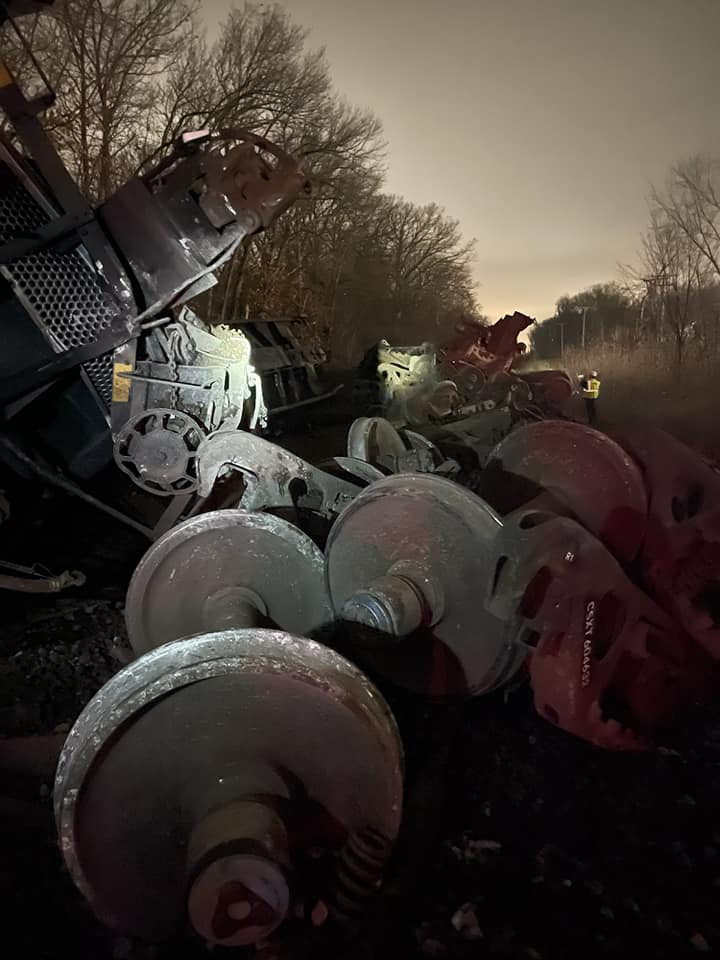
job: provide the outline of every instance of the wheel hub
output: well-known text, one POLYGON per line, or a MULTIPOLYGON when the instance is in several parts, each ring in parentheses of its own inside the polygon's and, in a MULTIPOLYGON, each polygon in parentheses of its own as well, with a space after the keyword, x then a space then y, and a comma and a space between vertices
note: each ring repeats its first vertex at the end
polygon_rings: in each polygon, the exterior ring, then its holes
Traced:
POLYGON ((126 600, 126 622, 131 645, 137 654, 184 636, 221 629, 273 625, 307 636, 331 620, 331 616, 324 583, 322 554, 310 538, 281 517, 240 510, 220 510, 198 515, 176 526, 151 546, 133 573, 126 600))
POLYGON ((124 934, 152 940, 169 940, 183 932, 187 921, 208 943, 241 946, 264 941, 288 916, 301 914, 340 883, 338 873, 363 835, 381 839, 372 847, 379 871, 399 830, 402 801, 402 751, 395 723, 381 695, 354 666, 327 647, 274 630, 224 630, 172 643, 148 653, 115 675, 88 704, 68 736, 58 765, 54 794, 60 844, 71 875, 105 925, 124 934))
POLYGON ((117 464, 140 487, 155 494, 167 496, 196 491, 198 484, 195 464, 198 449, 205 436, 204 431, 189 415, 174 409, 157 408, 148 410, 129 420, 120 430, 115 440, 114 455, 117 464))
POLYGON ((514 624, 504 622, 490 613, 485 605, 493 576, 489 547, 501 527, 498 516, 481 499, 444 478, 429 474, 404 474, 388 477, 369 486, 345 509, 332 528, 326 549, 325 576, 335 615, 345 621, 354 652, 388 681, 439 700, 483 693, 506 681, 522 664, 526 653, 514 644, 514 624))

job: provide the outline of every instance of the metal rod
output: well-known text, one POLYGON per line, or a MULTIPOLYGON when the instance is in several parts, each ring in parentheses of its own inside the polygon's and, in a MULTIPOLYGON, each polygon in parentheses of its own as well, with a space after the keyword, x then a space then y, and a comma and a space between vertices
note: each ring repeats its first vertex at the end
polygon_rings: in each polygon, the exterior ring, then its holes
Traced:
POLYGON ((0 446, 4 447, 9 453, 37 475, 43 481, 62 490, 71 496, 75 496, 108 515, 152 540, 155 538, 152 530, 99 500, 87 493, 70 481, 56 473, 39 465, 6 436, 0 435, 0 446))
POLYGON ((18 26, 13 16, 8 16, 7 21, 20 42, 26 55, 42 81, 46 89, 46 95, 48 99, 46 106, 49 107, 55 103, 56 98, 56 94, 49 80, 40 63, 33 53, 31 46, 18 26))
POLYGON ((206 384, 195 384, 178 381, 173 381, 132 373, 117 373, 116 376, 123 379, 129 379, 135 381, 145 382, 168 386, 175 388, 206 391, 207 392, 213 389, 214 383, 206 384))
POLYGON ((174 496, 153 529, 153 538, 157 539, 170 529, 179 519, 183 512, 195 496, 193 492, 174 496))
POLYGON ((301 401, 269 409, 268 416, 291 410, 325 400, 331 398, 340 392, 344 386, 343 383, 331 391, 321 395, 312 397, 301 401))
POLYGON ((57 577, 49 578, 36 578, 22 577, 0 574, 0 589, 18 592, 38 594, 44 594, 57 593, 69 587, 82 585, 85 581, 84 576, 75 572, 66 572, 57 577))
POLYGON ((217 630, 258 627, 267 615, 267 609, 262 598, 253 591, 241 586, 223 588, 205 600, 204 609, 204 619, 208 629, 217 630))

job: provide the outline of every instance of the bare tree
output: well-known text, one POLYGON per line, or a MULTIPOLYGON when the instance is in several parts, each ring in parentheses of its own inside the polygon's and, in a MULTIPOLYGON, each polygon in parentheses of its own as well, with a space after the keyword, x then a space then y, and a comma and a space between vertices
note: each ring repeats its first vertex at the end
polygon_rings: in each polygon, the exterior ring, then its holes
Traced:
POLYGON ((394 306, 396 323, 401 327, 410 324, 430 331, 441 326, 444 312, 457 305, 473 287, 471 268, 475 242, 463 242, 458 222, 448 216, 434 204, 419 207, 401 198, 386 197, 379 205, 376 218, 378 239, 384 248, 388 264, 388 291, 394 306))
MULTIPOLYGON (((371 114, 350 106, 335 95, 323 52, 305 50, 306 32, 293 23, 283 9, 249 4, 229 16, 203 70, 213 76, 213 93, 205 96, 205 112, 202 116, 188 100, 182 109, 177 104, 184 95, 186 70, 173 71, 169 83, 182 94, 166 113, 175 123, 192 115, 212 127, 243 126, 261 131, 303 159, 313 183, 312 196, 300 202, 267 233, 239 251, 224 272, 221 282, 206 304, 214 319, 230 322, 241 320, 246 310, 276 312, 311 313, 324 336, 337 324, 340 288, 351 257, 352 248, 361 234, 370 199, 376 195, 382 179, 383 146, 380 123, 371 114)), ((168 137, 176 135, 177 125, 168 137)))
POLYGON ((658 325, 670 331, 675 347, 675 358, 678 365, 683 364, 685 349, 696 318, 695 311, 699 292, 708 284, 708 266, 705 256, 673 219, 669 218, 662 207, 654 207, 651 211, 650 225, 643 239, 643 266, 649 286, 648 292, 658 311, 658 325))
POLYGON ((674 167, 665 192, 654 190, 653 199, 669 221, 675 225, 704 258, 716 277, 720 279, 720 159, 695 156, 674 167))
MULTIPOLYGON (((84 192, 94 200, 103 200, 123 179, 148 167, 185 129, 243 127, 265 135, 302 158, 313 183, 312 195, 297 203, 270 231, 241 247, 223 271, 219 284, 199 300, 200 311, 212 322, 240 323, 247 312, 310 314, 319 332, 344 358, 357 353, 381 336, 417 339, 437 334, 450 316, 474 311, 471 244, 463 243, 458 224, 433 205, 420 207, 381 193, 384 171, 382 128, 376 117, 343 101, 334 91, 324 51, 308 48, 307 34, 281 6, 247 3, 231 12, 209 47, 195 18, 200 0, 67 0, 54 19, 36 18, 30 22, 30 42, 58 91, 57 104, 45 118, 62 154, 84 192)), ((23 57, 17 53, 17 69, 24 69, 23 57)))
MULTIPOLYGON (((128 172, 139 141, 144 143, 155 120, 156 101, 169 65, 192 40, 197 0, 66 0, 49 16, 43 13, 32 20, 28 36, 38 59, 57 91, 57 102, 47 115, 48 126, 65 161, 85 193, 94 200, 104 199, 128 172)), ((29 71, 18 48, 14 54, 21 70, 29 71)))

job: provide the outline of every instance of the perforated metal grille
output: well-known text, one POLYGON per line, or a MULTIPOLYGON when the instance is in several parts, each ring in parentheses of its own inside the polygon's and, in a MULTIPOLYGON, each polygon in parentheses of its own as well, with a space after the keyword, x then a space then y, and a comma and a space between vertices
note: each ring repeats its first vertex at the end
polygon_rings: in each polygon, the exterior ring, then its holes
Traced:
POLYGON ((108 353, 89 361, 84 364, 84 368, 90 380, 107 407, 110 407, 112 399, 113 367, 113 358, 111 353, 108 353))
MULTIPOLYGON (((66 253, 43 251, 14 262, 5 267, 4 271, 14 285, 17 294, 35 321, 48 332, 53 347, 57 352, 94 341, 118 313, 116 305, 100 286, 95 272, 80 252, 76 249, 66 253)), ((27 235, 50 218, 16 178, 8 179, 6 189, 0 191, 0 242, 27 235)), ((105 403, 110 406, 112 391, 112 356, 107 354, 84 365, 88 376, 105 403)))

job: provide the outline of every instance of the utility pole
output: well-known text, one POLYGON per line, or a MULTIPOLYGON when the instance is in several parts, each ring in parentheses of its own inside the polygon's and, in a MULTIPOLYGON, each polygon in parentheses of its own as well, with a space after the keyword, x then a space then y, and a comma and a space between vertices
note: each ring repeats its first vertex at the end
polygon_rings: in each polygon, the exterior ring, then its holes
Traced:
POLYGON ((587 307, 583 307, 582 322, 582 346, 583 360, 585 360, 586 334, 586 323, 587 307))
POLYGON ((564 359, 564 322, 559 323, 560 331, 561 358, 561 360, 564 359))

